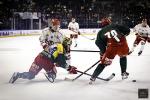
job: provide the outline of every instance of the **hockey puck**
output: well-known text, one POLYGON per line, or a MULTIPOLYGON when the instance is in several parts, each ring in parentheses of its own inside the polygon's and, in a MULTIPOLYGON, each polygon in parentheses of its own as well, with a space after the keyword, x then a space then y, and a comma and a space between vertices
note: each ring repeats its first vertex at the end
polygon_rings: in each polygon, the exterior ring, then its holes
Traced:
POLYGON ((136 82, 136 80, 132 80, 132 82, 136 82))

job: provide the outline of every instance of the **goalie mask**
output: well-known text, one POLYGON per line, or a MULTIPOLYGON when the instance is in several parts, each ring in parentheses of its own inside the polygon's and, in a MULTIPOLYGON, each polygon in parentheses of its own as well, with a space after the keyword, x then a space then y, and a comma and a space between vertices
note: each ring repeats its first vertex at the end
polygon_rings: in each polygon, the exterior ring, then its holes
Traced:
POLYGON ((57 19, 51 19, 49 25, 50 29, 52 29, 54 31, 58 31, 60 27, 60 21, 57 19))

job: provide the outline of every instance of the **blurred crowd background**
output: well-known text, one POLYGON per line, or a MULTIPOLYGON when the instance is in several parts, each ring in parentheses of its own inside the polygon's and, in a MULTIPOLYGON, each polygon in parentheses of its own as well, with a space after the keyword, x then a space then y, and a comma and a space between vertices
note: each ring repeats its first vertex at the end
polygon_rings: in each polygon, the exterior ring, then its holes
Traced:
POLYGON ((75 17, 77 22, 79 23, 80 28, 100 28, 102 27, 101 23, 102 19, 107 18, 111 18, 113 23, 122 23, 127 25, 132 28, 133 27, 138 23, 140 22, 142 18, 147 18, 148 22, 149 25, 150 21, 150 1, 148 0, 0 0, 0 30, 5 30, 9 29, 14 30, 20 30, 25 29, 23 30, 34 29, 40 29, 44 28, 48 26, 48 20, 52 18, 57 18, 61 20, 61 28, 67 28, 68 24, 73 16, 74 17, 75 17))

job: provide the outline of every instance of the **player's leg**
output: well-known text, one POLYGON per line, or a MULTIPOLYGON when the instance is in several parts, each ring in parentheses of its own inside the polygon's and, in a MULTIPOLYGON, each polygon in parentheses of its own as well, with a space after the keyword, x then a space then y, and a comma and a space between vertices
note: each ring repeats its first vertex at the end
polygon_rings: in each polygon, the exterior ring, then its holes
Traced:
POLYGON ((24 72, 20 73, 21 72, 14 72, 14 73, 11 78, 9 82, 9 83, 13 83, 19 78, 25 79, 29 79, 30 80, 35 78, 35 74, 36 76, 41 69, 40 67, 33 62, 28 72, 24 72))
POLYGON ((97 79, 95 78, 98 77, 100 74, 104 69, 104 68, 112 63, 112 61, 116 55, 117 52, 115 51, 117 51, 116 48, 117 47, 111 47, 109 46, 103 56, 100 63, 94 71, 91 78, 90 79, 90 83, 88 84, 90 84, 97 79))
POLYGON ((35 74, 28 72, 18 73, 20 72, 14 72, 9 82, 10 83, 14 83, 18 78, 29 79, 33 79, 35 76, 35 74))
POLYGON ((133 44, 133 46, 129 52, 128 55, 130 55, 134 50, 140 42, 141 41, 141 37, 140 36, 136 36, 136 38, 133 44))
POLYGON ((75 48, 77 46, 77 42, 75 38, 75 35, 74 34, 70 34, 71 41, 72 40, 74 40, 75 47, 74 45, 75 48))
POLYGON ((41 64, 42 68, 46 71, 46 74, 45 75, 47 79, 51 82, 55 82, 53 81, 55 80, 57 71, 53 62, 54 61, 52 61, 48 58, 47 57, 43 57, 43 58, 40 64, 41 64))
POLYGON ((78 37, 78 34, 74 34, 74 35, 75 47, 77 47, 78 43, 77 44, 78 40, 77 42, 78 37))
POLYGON ((51 82, 55 82, 53 81, 57 78, 56 77, 57 72, 56 67, 54 67, 50 70, 45 70, 46 72, 45 77, 46 75, 46 78, 51 82))
POLYGON ((139 53, 138 51, 138 55, 139 57, 142 53, 144 49, 145 43, 146 45, 146 40, 142 40, 141 43, 141 47, 139 53))
POLYGON ((120 57, 120 61, 121 73, 122 79, 127 79, 129 74, 130 73, 126 72, 127 66, 127 57, 126 56, 128 55, 129 49, 127 42, 124 43, 124 44, 118 47, 118 49, 117 53, 120 57))
POLYGON ((122 79, 127 79, 129 74, 130 73, 126 72, 127 66, 127 57, 125 55, 124 57, 120 57, 120 61, 121 73, 122 79))
POLYGON ((25 79, 29 79, 30 80, 35 78, 35 74, 36 76, 42 68, 41 65, 42 59, 43 61, 43 56, 41 54, 37 54, 39 55, 35 58, 33 63, 32 63, 30 68, 28 72, 18 73, 20 72, 15 72, 11 78, 9 82, 12 83, 13 83, 19 78, 25 79))
POLYGON ((66 38, 63 40, 64 54, 65 55, 67 64, 69 64, 70 66, 71 62, 70 59, 71 61, 70 49, 72 42, 70 38, 66 38))
POLYGON ((104 64, 99 64, 94 71, 91 78, 90 79, 91 81, 95 81, 97 76, 99 76, 99 75, 104 69, 106 65, 104 64))

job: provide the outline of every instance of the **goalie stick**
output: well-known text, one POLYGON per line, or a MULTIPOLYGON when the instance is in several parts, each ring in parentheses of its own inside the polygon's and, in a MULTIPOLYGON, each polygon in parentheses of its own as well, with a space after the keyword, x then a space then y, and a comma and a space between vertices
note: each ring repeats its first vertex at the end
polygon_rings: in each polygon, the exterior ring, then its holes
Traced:
POLYGON ((74 81, 80 77, 89 70, 99 63, 99 60, 90 67, 82 73, 73 79, 71 80, 74 81))

